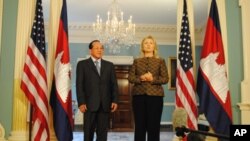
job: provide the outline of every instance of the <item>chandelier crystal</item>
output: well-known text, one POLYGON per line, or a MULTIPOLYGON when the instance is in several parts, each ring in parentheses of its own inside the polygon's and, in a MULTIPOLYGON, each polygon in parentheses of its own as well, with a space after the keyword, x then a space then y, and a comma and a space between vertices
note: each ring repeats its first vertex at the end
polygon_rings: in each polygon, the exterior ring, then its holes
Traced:
POLYGON ((122 10, 119 7, 116 1, 117 0, 113 0, 113 1, 109 10, 107 13, 107 18, 106 22, 103 22, 100 16, 98 15, 95 23, 93 23, 93 30, 95 34, 96 37, 103 43, 105 47, 109 49, 109 52, 115 54, 120 53, 121 48, 127 48, 127 49, 134 46, 135 44, 135 24, 132 23, 132 17, 131 15, 126 23, 123 18, 124 14, 122 10))

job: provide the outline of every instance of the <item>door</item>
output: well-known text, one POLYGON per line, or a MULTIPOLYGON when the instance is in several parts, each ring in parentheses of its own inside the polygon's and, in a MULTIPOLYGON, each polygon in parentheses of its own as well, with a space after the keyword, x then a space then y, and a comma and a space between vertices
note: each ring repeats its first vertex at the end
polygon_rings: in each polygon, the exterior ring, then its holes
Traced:
POLYGON ((110 125, 110 126, 112 130, 121 131, 132 131, 134 127, 133 118, 132 107, 131 102, 132 98, 131 96, 132 84, 129 83, 128 79, 128 75, 130 67, 131 66, 121 65, 116 65, 115 67, 118 84, 119 96, 119 100, 118 107, 117 111, 111 114, 110 125))

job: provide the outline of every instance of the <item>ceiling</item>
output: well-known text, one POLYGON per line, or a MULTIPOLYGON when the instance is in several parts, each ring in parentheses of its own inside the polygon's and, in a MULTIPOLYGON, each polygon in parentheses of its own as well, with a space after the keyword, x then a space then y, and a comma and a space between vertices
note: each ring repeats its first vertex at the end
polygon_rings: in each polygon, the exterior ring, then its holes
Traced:
MULTIPOLYGON (((133 22, 136 24, 153 24, 172 25, 176 25, 177 0, 117 0, 119 6, 124 13, 124 20, 127 20, 130 15, 134 16, 133 17, 133 22)), ((105 22, 107 18, 107 12, 113 0, 67 0, 68 19, 68 23, 76 23, 91 24, 96 20, 96 16, 98 13, 105 22)), ((207 7, 208 1, 206 0, 192 0, 193 2, 194 11, 195 27, 199 27, 203 26, 206 22, 207 18, 207 7)), ((49 9, 50 0, 43 0, 45 14, 44 12, 45 21, 48 21, 49 9)))

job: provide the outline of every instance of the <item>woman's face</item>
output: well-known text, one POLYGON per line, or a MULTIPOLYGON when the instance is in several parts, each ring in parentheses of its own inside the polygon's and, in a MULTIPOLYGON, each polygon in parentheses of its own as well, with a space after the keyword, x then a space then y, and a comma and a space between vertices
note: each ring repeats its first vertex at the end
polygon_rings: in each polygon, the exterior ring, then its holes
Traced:
POLYGON ((155 46, 154 41, 151 39, 145 39, 145 41, 143 43, 143 49, 144 53, 149 53, 154 52, 155 46))

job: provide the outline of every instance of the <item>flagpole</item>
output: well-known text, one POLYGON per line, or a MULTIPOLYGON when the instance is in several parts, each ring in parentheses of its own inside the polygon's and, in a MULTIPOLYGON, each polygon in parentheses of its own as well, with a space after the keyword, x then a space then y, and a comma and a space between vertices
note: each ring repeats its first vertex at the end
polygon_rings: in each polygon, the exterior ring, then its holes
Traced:
POLYGON ((32 133, 32 123, 33 113, 32 115, 33 111, 33 107, 34 106, 30 105, 30 109, 29 120, 30 118, 29 123, 29 141, 31 141, 32 133))

